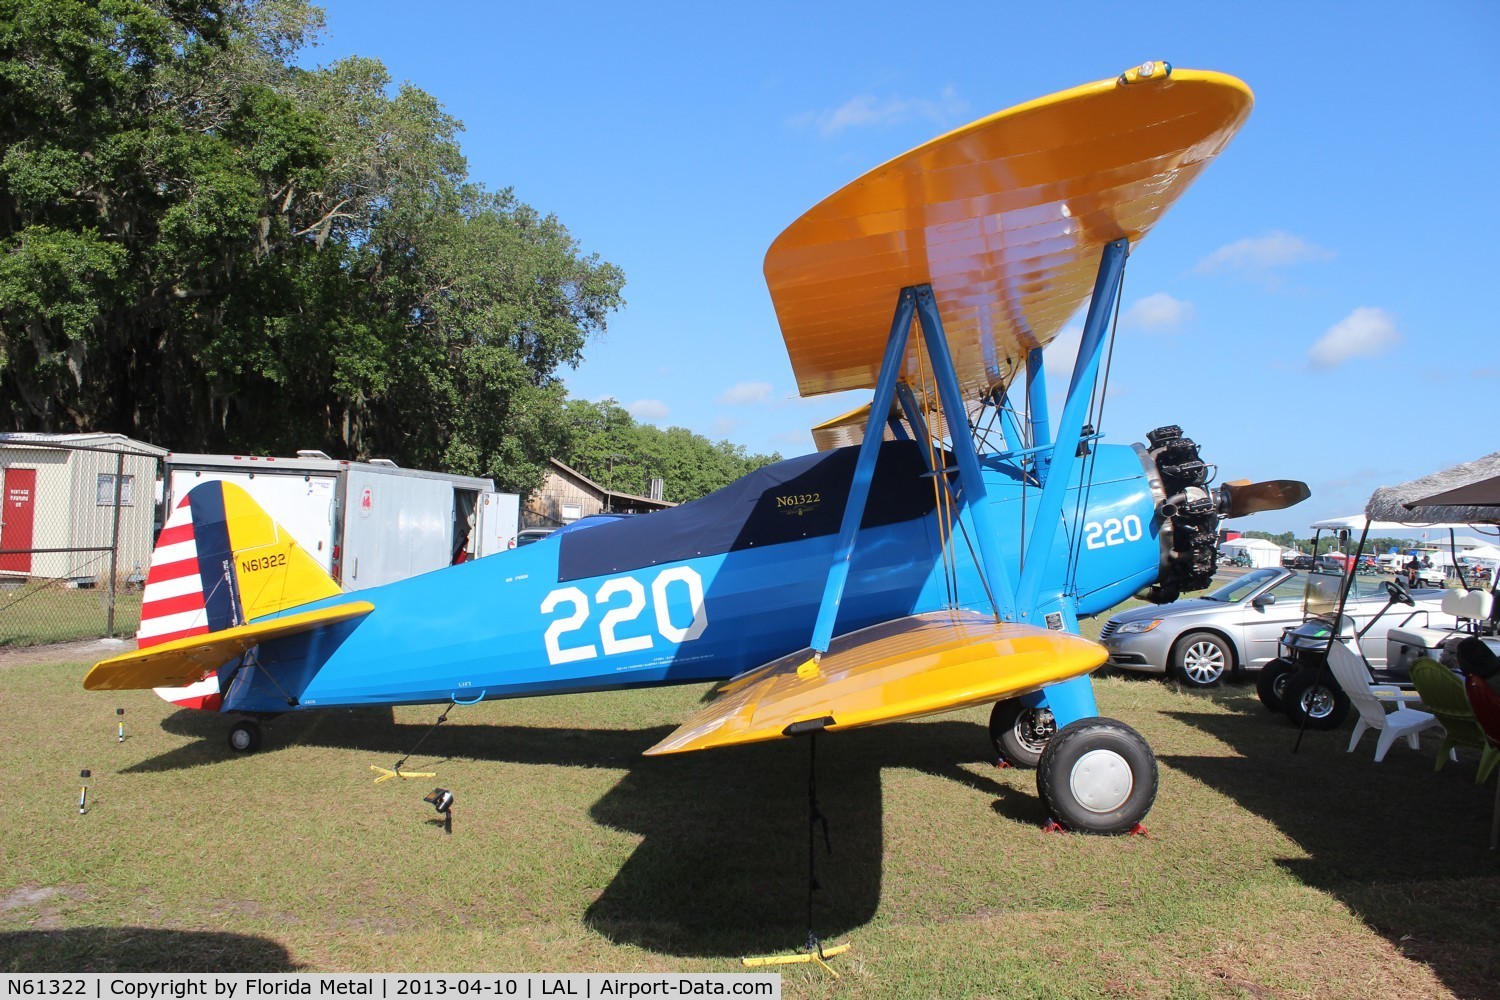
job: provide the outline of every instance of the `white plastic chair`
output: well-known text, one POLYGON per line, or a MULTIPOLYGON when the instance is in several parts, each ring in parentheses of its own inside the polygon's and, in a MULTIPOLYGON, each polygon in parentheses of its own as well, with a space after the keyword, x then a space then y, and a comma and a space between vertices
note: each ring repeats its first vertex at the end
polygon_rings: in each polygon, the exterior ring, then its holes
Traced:
POLYGON ((1364 732, 1370 729, 1379 731, 1374 760, 1381 763, 1393 743, 1404 736, 1412 749, 1419 749, 1419 732, 1441 725, 1432 714, 1403 706, 1387 714, 1381 700, 1396 700, 1398 704, 1408 700, 1420 700, 1415 692, 1401 690, 1388 685, 1371 685, 1367 667, 1352 650, 1337 642, 1328 650, 1328 664, 1338 684, 1348 696, 1359 716, 1347 750, 1353 752, 1364 732))
POLYGON ((1456 617, 1461 617, 1469 619, 1476 624, 1490 617, 1493 606, 1493 596, 1488 592, 1476 589, 1468 592, 1459 602, 1460 612, 1456 617))

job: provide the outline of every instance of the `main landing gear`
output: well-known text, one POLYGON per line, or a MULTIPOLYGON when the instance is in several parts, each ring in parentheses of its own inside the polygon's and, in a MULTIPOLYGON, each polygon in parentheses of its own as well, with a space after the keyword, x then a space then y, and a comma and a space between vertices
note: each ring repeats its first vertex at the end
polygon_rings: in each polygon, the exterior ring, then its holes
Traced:
POLYGON ((236 753, 247 754, 256 752, 260 748, 262 741, 262 734, 259 722, 250 718, 236 720, 227 734, 227 741, 230 749, 236 753))
POLYGON ((1044 707, 1025 706, 1018 698, 995 703, 989 721, 989 732, 992 745, 999 758, 1011 766, 1029 769, 1036 768, 1049 741, 1056 732, 1057 727, 1051 711, 1044 707))
POLYGON ((1146 741, 1131 727, 1109 718, 1091 717, 1066 725, 1049 741, 1038 765, 1037 783, 1040 796, 1050 815, 1069 830, 1105 835, 1125 834, 1134 831, 1152 807, 1157 789, 1158 773, 1155 757, 1146 741))
POLYGON ((280 713, 260 713, 256 716, 240 716, 233 721, 227 735, 227 742, 230 750, 237 754, 251 754, 259 751, 262 745, 262 723, 270 721, 278 717, 280 713))
POLYGON ((1037 788, 1050 816, 1068 830, 1108 835, 1135 831, 1152 806, 1158 786, 1158 772, 1155 757, 1146 741, 1132 728, 1116 720, 1100 717, 1079 720, 1059 729, 1049 708, 1027 706, 1015 698, 995 703, 989 725, 991 743, 1002 762, 1012 766, 1037 769, 1037 788))

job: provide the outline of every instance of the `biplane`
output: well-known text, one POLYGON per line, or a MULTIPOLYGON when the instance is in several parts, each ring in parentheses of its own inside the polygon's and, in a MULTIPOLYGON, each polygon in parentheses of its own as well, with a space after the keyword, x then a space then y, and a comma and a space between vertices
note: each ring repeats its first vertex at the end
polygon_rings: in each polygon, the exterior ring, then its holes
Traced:
POLYGON ((1116 306, 1128 254, 1231 139, 1250 113, 1252 94, 1237 78, 1154 63, 994 114, 932 140, 870 171, 801 215, 769 247, 763 270, 801 394, 869 389, 871 403, 813 429, 820 451, 763 468, 708 496, 661 512, 616 522, 348 595, 278 525, 235 485, 210 482, 193 489, 169 514, 147 573, 138 650, 95 664, 84 683, 89 690, 157 688, 170 701, 231 716, 230 747, 249 752, 260 744, 259 719, 335 707, 452 703, 671 684, 722 682, 714 700, 646 754, 665 754, 850 729, 990 703, 994 747, 1011 762, 1035 767, 1046 808, 1069 828, 1109 834, 1132 829, 1155 798, 1156 765, 1148 744, 1125 724, 1099 717, 1088 675, 1107 659, 1102 647, 1078 636, 1078 622, 1138 593, 1159 602, 1210 582, 1220 519, 1285 506, 1308 495, 1296 481, 1215 486, 1195 443, 1173 426, 1155 429, 1144 444, 1106 444, 1099 429, 1116 306), (1065 399, 1053 422, 1043 381, 1042 353, 1085 302, 1088 308, 1065 399))

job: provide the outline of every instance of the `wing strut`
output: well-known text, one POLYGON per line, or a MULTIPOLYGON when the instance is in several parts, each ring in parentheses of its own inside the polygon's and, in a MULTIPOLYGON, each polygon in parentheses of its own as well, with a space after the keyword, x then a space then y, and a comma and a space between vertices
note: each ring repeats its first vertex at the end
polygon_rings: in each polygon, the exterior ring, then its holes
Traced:
MULTIPOLYGON (((1001 621, 1027 621, 1037 618, 1043 581, 1061 523, 1062 504, 1077 467, 1085 417, 1096 384, 1106 339, 1105 334, 1120 287, 1130 242, 1123 237, 1104 246, 1072 376, 1055 437, 1049 433, 1041 351, 1029 352, 1027 362, 1032 447, 1009 451, 1005 457, 1036 453, 1038 474, 1045 477, 1032 532, 1017 582, 999 554, 999 540, 991 521, 983 475, 945 333, 930 284, 905 287, 899 295, 840 530, 839 540, 813 631, 813 664, 828 651, 866 504, 886 418, 896 394, 913 318, 918 321, 932 366, 959 475, 963 503, 973 522, 979 546, 980 568, 1001 621)), ((1063 600, 1066 626, 1077 630, 1071 604, 1063 600)))
POLYGON ((916 303, 913 289, 907 288, 900 293, 864 435, 857 459, 837 546, 819 609, 810 646, 816 658, 828 650, 847 579, 857 533, 862 520, 883 434, 883 426, 891 409, 916 303))
MULTIPOLYGON (((1033 348, 1027 354, 1027 401, 1029 409, 1030 443, 1032 447, 1046 446, 1051 444, 1050 427, 1042 348, 1033 348)), ((1041 452, 1037 460, 1038 483, 1044 480, 1049 455, 1041 452)))
MULTIPOLYGON (((1027 544, 1017 592, 1021 621, 1033 621, 1043 581, 1061 522, 1062 504, 1077 465, 1084 421, 1095 384, 1106 339, 1105 334, 1119 289, 1129 248, 1128 240, 1124 238, 1105 244, 1066 400, 1061 414, 1031 537, 1027 544)), ((1070 603, 1064 601, 1067 617, 1073 617, 1070 603)), ((1075 619, 1067 622, 1070 628, 1077 629, 1075 619)))
POLYGON ((983 573, 996 603, 995 613, 1002 620, 1015 620, 1016 606, 1014 590, 999 555, 998 540, 990 522, 985 485, 943 326, 930 284, 903 288, 898 300, 857 461, 834 558, 825 587, 810 645, 816 657, 828 651, 847 578, 857 534, 868 499, 870 485, 883 434, 883 423, 895 398, 912 320, 918 318, 933 370, 959 472, 963 500, 976 525, 983 573))
POLYGON ((1016 621, 1016 597, 999 551, 999 538, 992 525, 985 483, 942 323, 930 284, 916 288, 918 314, 947 424, 950 441, 958 467, 963 501, 972 518, 978 539, 982 574, 995 601, 995 612, 1002 621, 1016 621))

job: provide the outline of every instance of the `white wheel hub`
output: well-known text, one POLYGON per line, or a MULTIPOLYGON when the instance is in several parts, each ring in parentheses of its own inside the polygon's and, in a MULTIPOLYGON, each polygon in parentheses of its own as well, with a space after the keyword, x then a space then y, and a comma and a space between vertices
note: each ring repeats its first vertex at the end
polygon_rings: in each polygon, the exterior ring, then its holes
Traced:
POLYGON ((1133 775, 1128 761, 1116 751, 1100 748, 1084 753, 1073 766, 1069 779, 1070 790, 1077 802, 1092 813, 1109 813, 1121 807, 1129 797, 1133 788, 1133 775))

